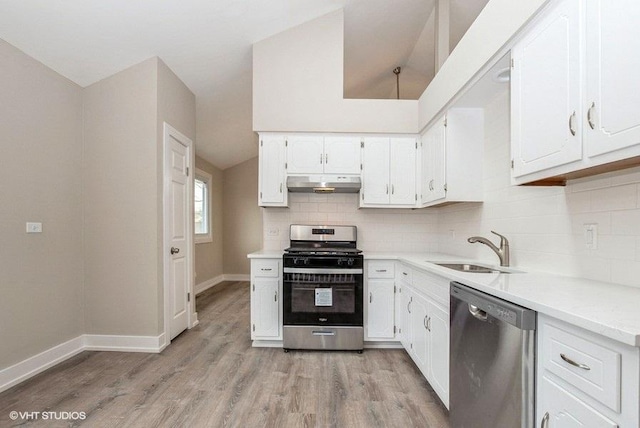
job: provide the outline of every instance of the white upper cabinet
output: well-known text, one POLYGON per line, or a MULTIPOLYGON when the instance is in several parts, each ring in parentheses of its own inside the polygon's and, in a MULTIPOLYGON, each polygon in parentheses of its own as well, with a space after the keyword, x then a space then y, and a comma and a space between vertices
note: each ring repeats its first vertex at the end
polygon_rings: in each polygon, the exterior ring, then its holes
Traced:
POLYGON ((581 15, 584 2, 570 0, 561 2, 554 11, 538 23, 512 50, 513 69, 511 75, 511 119, 513 174, 516 177, 582 159, 581 133, 580 68, 581 57, 580 35, 581 15))
POLYGON ((285 137, 280 135, 261 135, 259 146, 259 189, 258 202, 259 206, 287 206, 287 196, 288 194, 285 183, 285 137))
POLYGON ((390 206, 404 207, 416 205, 416 162, 417 142, 415 137, 400 137, 396 138, 380 137, 365 137, 363 146, 362 157, 363 170, 362 174, 363 186, 361 192, 361 207, 390 206))
POLYGON ((360 166, 361 162, 360 153, 361 139, 357 137, 343 136, 294 135, 287 137, 287 173, 292 174, 321 174, 325 173, 338 174, 360 174, 360 166))
POLYGON ((484 125, 484 114, 482 109, 476 108, 452 108, 447 112, 446 117, 441 118, 422 135, 421 140, 420 206, 424 207, 453 202, 467 202, 482 201, 484 125))
POLYGON ((614 170, 632 165, 627 159, 640 156, 640 82, 636 72, 640 66, 640 39, 638 29, 640 18, 640 2, 629 0, 606 1, 602 0, 585 1, 563 0, 551 5, 516 44, 512 50, 511 92, 512 176, 515 185, 545 180, 562 182, 567 179, 614 170))
POLYGON ((640 144, 640 79, 637 74, 640 69, 640 3, 636 0, 590 0, 586 2, 587 16, 587 48, 585 54, 586 63, 585 74, 587 86, 584 107, 587 111, 585 132, 587 155, 594 156, 631 146, 640 144))
POLYGON ((287 137, 287 172, 290 174, 321 174, 324 170, 324 137, 315 135, 297 135, 287 137))
POLYGON ((359 137, 341 136, 324 137, 324 173, 337 174, 360 174, 361 170, 361 143, 362 139, 359 137))

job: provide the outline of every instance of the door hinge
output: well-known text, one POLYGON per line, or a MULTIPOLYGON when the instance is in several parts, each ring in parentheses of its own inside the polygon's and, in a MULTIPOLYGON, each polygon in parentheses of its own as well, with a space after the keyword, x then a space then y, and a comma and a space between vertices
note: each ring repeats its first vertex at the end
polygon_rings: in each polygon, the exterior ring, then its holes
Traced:
POLYGON ((285 147, 288 147, 288 141, 289 140, 285 139, 285 147))
POLYGON ((394 285, 394 294, 396 294, 397 290, 396 285, 394 285))
POLYGON ((394 332, 394 336, 397 332, 397 330, 395 324, 393 330, 394 332))
POLYGON ((447 191, 447 184, 445 183, 443 187, 445 192, 447 191))
POLYGON ((253 291, 255 291, 255 284, 252 285, 253 291))
POLYGON ((260 141, 260 146, 263 146, 263 140, 260 141))
POLYGON ((253 324, 252 327, 253 332, 255 332, 255 324, 253 324))
POLYGON ((364 192, 362 192, 361 197, 363 201, 364 199, 364 192))
POLYGON ((418 147, 418 143, 416 140, 415 145, 416 150, 418 147))
POLYGON ((363 169, 363 165, 361 162, 360 167, 361 172, 363 169))
POLYGON ((262 199, 263 195, 261 191, 260 194, 260 199, 262 199))
POLYGON ((285 163, 285 170, 288 169, 288 163, 285 163))
POLYGON ((364 148, 364 141, 361 141, 361 148, 364 148))
POLYGON ((514 166, 514 161, 512 158, 511 163, 511 167, 513 170, 514 166))
POLYGON ((189 303, 190 301, 190 293, 191 292, 187 293, 187 299, 189 303))
POLYGON ((514 58, 511 58, 510 64, 511 62, 511 68, 514 68, 514 58))
POLYGON ((411 342, 410 346, 411 350, 413 348, 413 344, 411 342))
POLYGON ((417 196, 417 192, 415 195, 415 201, 419 200, 418 199, 417 196))
POLYGON ((186 167, 186 176, 189 176, 189 167, 186 167))

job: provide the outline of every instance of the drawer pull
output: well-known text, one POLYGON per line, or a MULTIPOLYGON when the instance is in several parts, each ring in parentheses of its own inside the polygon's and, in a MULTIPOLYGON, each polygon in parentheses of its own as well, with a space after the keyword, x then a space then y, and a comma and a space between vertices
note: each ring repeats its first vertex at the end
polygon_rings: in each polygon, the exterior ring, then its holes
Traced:
POLYGON ((403 272, 404 277, 405 276, 408 276, 408 273, 407 272, 403 272))
POLYGON ((578 363, 574 361, 565 355, 566 354, 561 353, 560 356, 564 361, 573 366, 586 370, 590 370, 590 367, 584 364, 578 363))
POLYGON ((272 268, 261 268, 262 271, 272 271, 272 268))
POLYGON ((384 273, 388 271, 385 269, 377 269, 376 272, 380 273, 384 273))

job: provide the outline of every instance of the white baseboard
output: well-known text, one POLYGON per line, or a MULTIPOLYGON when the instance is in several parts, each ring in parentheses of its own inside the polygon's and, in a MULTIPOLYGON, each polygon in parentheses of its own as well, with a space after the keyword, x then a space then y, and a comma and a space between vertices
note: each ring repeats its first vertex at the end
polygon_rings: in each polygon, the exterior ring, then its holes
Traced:
POLYGON ((51 348, 5 369, 0 370, 0 392, 4 391, 36 375, 49 368, 78 354, 84 350, 83 336, 79 336, 75 338, 51 348))
POLYGON ((195 285, 194 290, 196 295, 200 294, 206 290, 215 286, 225 281, 250 281, 250 275, 246 274, 223 274, 202 282, 195 285))
POLYGON ((397 341, 376 341, 378 342, 370 341, 364 341, 364 349, 404 349, 401 343, 397 341))
POLYGON ((105 335, 82 335, 44 351, 7 368, 0 370, 0 393, 40 373, 45 370, 70 358, 84 351, 109 351, 159 353, 167 346, 164 333, 158 336, 127 336, 105 335))
POLYGON ((84 335, 84 350, 91 351, 109 351, 159 353, 166 347, 165 334, 163 333, 158 336, 131 336, 109 335, 84 335))

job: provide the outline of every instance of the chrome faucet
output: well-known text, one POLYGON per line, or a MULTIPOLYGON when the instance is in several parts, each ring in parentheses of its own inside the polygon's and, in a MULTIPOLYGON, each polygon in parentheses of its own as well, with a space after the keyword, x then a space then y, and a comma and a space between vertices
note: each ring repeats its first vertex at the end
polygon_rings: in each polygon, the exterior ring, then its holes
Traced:
POLYGON ((508 267, 510 262, 509 257, 509 243, 508 239, 504 236, 494 231, 490 231, 494 234, 500 237, 501 239, 499 248, 486 238, 478 236, 473 236, 467 239, 469 243, 474 243, 479 242, 486 245, 494 251, 498 256, 500 260, 500 265, 503 266, 508 267))

